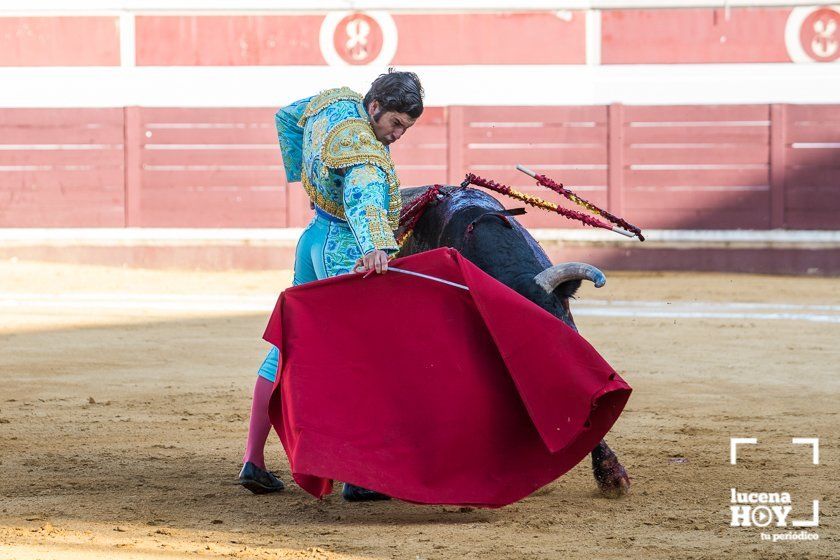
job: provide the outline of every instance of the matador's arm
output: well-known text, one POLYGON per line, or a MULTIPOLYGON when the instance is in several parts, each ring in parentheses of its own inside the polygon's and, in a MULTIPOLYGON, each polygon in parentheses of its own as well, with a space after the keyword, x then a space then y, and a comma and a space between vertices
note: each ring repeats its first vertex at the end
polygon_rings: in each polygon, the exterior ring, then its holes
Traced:
POLYGON ((343 200, 346 218, 364 255, 374 250, 383 250, 392 253, 398 251, 399 247, 389 224, 388 209, 390 204, 389 187, 386 175, 379 167, 371 164, 360 164, 348 168, 345 175, 343 200))
POLYGON ((294 182, 301 181, 302 161, 303 128, 299 123, 304 111, 312 98, 310 97, 295 102, 278 110, 275 115, 275 122, 286 175, 288 182, 294 182))

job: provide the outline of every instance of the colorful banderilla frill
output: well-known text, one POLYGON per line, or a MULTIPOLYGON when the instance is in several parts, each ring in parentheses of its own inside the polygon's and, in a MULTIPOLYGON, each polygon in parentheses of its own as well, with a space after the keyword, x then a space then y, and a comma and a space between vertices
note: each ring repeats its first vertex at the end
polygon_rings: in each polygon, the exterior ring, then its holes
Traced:
POLYGON ((540 185, 547 187, 588 210, 609 220, 614 226, 586 214, 564 208, 555 203, 521 192, 503 184, 468 173, 463 181, 462 186, 474 185, 483 187, 518 200, 535 207, 559 214, 569 219, 579 221, 585 225, 611 230, 629 237, 638 237, 641 242, 645 240, 639 228, 585 200, 572 191, 555 182, 546 176, 537 174, 521 166, 517 166, 518 169, 535 178, 540 185))

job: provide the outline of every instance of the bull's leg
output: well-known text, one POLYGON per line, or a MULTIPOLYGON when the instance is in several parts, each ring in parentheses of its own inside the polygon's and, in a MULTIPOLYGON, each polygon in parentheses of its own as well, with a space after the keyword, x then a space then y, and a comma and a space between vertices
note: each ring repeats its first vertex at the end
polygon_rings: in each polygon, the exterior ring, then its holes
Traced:
POLYGON ((625 469, 620 463, 616 455, 608 446, 604 440, 601 440, 591 453, 593 473, 598 486, 602 494, 608 498, 618 498, 629 493, 631 484, 630 479, 625 469))

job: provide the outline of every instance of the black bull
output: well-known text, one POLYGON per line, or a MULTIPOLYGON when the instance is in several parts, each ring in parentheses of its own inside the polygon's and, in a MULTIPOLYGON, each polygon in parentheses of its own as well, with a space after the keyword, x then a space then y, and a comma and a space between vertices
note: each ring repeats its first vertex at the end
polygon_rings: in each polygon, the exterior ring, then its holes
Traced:
MULTIPOLYGON (((579 287, 582 279, 589 279, 600 287, 605 281, 602 273, 593 267, 579 263, 554 266, 538 243, 518 221, 496 200, 485 192, 470 188, 456 187, 443 187, 437 199, 430 202, 399 254, 403 256, 441 247, 452 247, 487 273, 554 315, 576 330, 569 308, 569 299, 579 287)), ((599 488, 605 496, 616 497, 626 494, 630 487, 629 477, 613 452, 603 439, 591 453, 593 472, 599 488)), ((416 197, 426 191, 427 187, 403 189, 403 202, 406 206, 416 197)))

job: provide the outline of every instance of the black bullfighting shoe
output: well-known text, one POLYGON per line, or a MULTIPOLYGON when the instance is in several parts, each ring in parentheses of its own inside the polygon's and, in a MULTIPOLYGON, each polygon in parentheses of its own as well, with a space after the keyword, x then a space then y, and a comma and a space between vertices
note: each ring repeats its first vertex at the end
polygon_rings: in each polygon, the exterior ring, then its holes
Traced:
POLYGON ((243 466, 239 474, 239 483, 254 494, 262 494, 282 491, 285 487, 283 482, 279 479, 273 473, 260 468, 251 462, 246 462, 243 466))
POLYGON ((384 494, 371 490, 366 489, 349 483, 343 483, 342 498, 347 501, 352 502, 389 500, 392 498, 384 494))

